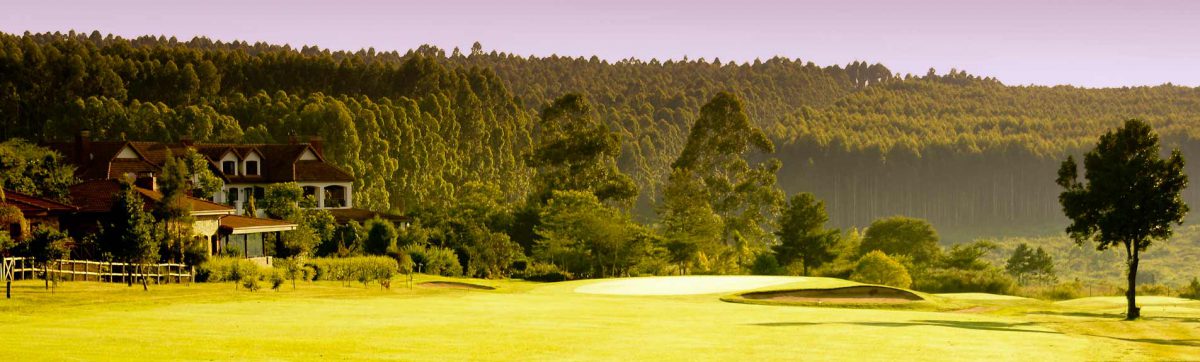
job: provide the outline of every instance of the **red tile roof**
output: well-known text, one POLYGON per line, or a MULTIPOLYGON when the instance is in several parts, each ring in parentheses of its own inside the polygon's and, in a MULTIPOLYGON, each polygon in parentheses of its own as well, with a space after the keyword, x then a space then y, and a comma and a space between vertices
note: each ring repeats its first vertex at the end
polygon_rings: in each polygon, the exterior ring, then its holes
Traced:
POLYGON ((329 181, 350 182, 354 182, 354 177, 342 170, 327 163, 320 161, 295 161, 295 176, 294 181, 329 181))
POLYGON ((48 143, 47 146, 61 153, 67 161, 77 166, 76 176, 83 180, 98 180, 123 177, 127 173, 139 174, 149 172, 157 173, 166 159, 167 151, 177 156, 186 153, 189 147, 207 158, 214 173, 231 183, 272 183, 298 181, 333 182, 353 182, 353 176, 337 167, 326 162, 320 152, 307 143, 292 144, 193 144, 189 146, 179 143, 108 141, 90 141, 85 154, 77 149, 80 145, 75 142, 48 143), (262 159, 259 169, 262 175, 250 176, 223 175, 218 161, 228 152, 232 152, 240 158, 251 153, 258 153, 262 159), (126 146, 130 146, 139 155, 138 159, 115 159, 116 155, 126 146), (319 160, 300 160, 301 155, 311 150, 319 160))
MULTIPOLYGON (((79 207, 80 212, 109 212, 120 190, 120 183, 115 180, 94 180, 85 182, 69 187, 70 193, 73 204, 79 207)), ((235 209, 228 206, 192 197, 188 197, 193 213, 233 213, 235 209)), ((157 191, 136 187, 135 189, 142 195, 146 210, 151 210, 162 200, 163 195, 157 191)))
POLYGON ((24 213, 38 212, 55 213, 61 213, 75 211, 76 207, 45 198, 27 195, 8 190, 4 190, 5 198, 5 202, 18 208, 24 213))

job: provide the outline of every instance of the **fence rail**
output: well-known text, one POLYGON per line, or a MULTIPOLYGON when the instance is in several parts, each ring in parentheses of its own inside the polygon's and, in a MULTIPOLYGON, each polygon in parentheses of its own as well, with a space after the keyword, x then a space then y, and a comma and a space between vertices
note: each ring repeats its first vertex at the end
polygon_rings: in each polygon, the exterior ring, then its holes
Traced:
POLYGON ((0 280, 7 278, 18 280, 41 279, 44 271, 50 278, 61 281, 91 281, 124 283, 129 282, 139 282, 142 276, 158 284, 167 283, 189 283, 193 281, 193 273, 186 265, 170 263, 158 264, 149 264, 140 270, 138 264, 63 259, 49 262, 45 269, 32 258, 11 257, 3 259, 0 263, 0 280))

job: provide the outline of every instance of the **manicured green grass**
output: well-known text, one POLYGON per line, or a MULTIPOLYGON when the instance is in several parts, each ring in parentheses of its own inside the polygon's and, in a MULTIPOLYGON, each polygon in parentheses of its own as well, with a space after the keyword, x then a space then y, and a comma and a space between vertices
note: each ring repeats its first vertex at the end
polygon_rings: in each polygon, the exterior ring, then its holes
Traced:
MULTIPOLYGON (((550 284, 454 279, 458 281, 499 287, 494 291, 408 287, 396 280, 391 290, 338 283, 301 283, 297 290, 247 292, 230 283, 152 286, 149 292, 120 285, 76 282, 62 284, 54 294, 43 290, 38 282, 17 282, 13 300, 0 300, 0 359, 18 361, 78 359, 91 360, 311 360, 315 359, 478 360, 1077 360, 1179 359, 1200 357, 1200 302, 1145 306, 1146 321, 1120 322, 1121 306, 1108 303, 1077 305, 1032 300, 976 297, 942 303, 961 303, 966 311, 948 312, 754 305, 721 302, 718 295, 634 296, 575 293, 576 288, 601 281, 580 281, 550 284)), ((421 276, 417 282, 447 279, 421 276)), ((836 284, 834 279, 816 285, 836 284)))

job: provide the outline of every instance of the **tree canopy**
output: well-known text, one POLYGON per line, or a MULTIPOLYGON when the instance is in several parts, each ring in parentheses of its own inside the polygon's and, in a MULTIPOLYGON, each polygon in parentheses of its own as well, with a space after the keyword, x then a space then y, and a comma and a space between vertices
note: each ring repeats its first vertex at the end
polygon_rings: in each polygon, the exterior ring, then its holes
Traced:
POLYGON ((1077 244, 1092 240, 1099 251, 1116 246, 1123 246, 1127 256, 1127 319, 1137 319, 1141 310, 1136 305, 1136 277, 1140 252, 1145 251, 1154 241, 1168 239, 1173 233, 1173 225, 1181 225, 1189 209, 1182 196, 1183 189, 1187 187, 1188 178, 1184 171, 1184 158, 1178 149, 1172 150, 1167 158, 1162 158, 1159 138, 1148 123, 1138 120, 1128 120, 1123 126, 1102 135, 1094 148, 1085 154, 1083 165, 1086 172, 1081 183, 1078 173, 1078 167, 1073 157, 1069 157, 1061 164, 1057 184, 1064 189, 1059 198, 1064 213, 1072 222, 1065 230, 1077 244))

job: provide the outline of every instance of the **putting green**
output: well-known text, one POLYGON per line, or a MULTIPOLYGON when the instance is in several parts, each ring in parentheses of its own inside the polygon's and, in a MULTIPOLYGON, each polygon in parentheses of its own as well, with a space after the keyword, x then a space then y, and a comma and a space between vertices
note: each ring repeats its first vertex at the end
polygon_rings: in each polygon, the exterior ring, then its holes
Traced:
POLYGON ((672 277, 647 277, 607 280, 580 286, 574 289, 575 293, 613 295, 641 295, 645 296, 656 295, 694 295, 728 293, 744 291, 785 284, 804 282, 808 278, 802 277, 764 276, 676 276, 672 277))

